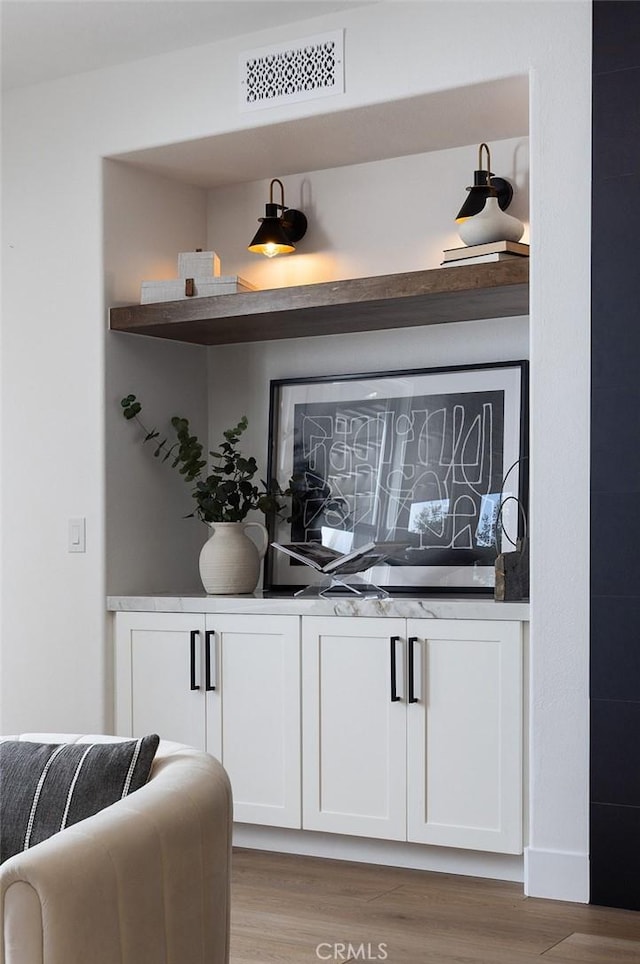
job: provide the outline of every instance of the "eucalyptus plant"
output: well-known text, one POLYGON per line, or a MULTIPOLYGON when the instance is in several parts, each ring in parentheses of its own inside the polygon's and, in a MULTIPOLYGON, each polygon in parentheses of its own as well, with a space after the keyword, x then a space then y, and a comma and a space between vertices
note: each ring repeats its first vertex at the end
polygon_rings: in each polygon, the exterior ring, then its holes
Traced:
POLYGON ((254 481, 258 468, 255 457, 244 457, 238 447, 239 439, 248 427, 248 420, 244 415, 235 427, 225 430, 217 451, 208 452, 213 464, 206 476, 208 461, 203 455, 203 446, 196 436, 191 434, 188 418, 175 416, 170 419, 177 439, 170 445, 168 437, 161 438, 158 430, 146 428, 139 416, 143 408, 135 395, 131 394, 120 400, 125 420, 135 420, 144 432, 143 443, 155 442, 154 457, 167 461, 172 458, 171 467, 176 468, 188 483, 196 482, 191 494, 198 506, 190 516, 196 516, 206 523, 229 522, 241 522, 252 509, 267 515, 280 512, 284 507, 277 498, 290 494, 290 489, 283 492, 276 481, 270 485, 260 479, 260 486, 254 481))

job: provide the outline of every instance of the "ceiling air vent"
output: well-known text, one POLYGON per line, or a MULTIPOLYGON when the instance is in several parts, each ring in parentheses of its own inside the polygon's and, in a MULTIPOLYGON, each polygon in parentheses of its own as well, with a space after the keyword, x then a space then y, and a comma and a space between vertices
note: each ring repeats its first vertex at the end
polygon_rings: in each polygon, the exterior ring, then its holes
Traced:
POLYGON ((245 52, 240 55, 240 74, 241 108, 245 110, 258 110, 278 105, 344 93, 344 31, 341 30, 245 52))

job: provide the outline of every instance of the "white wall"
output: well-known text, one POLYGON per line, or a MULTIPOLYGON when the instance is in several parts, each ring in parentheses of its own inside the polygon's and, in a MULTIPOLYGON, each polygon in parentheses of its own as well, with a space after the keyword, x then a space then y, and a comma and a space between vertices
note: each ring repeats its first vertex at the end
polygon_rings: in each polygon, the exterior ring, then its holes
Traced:
POLYGON ((588 625, 588 547, 590 8, 589 2, 523 3, 385 2, 219 45, 198 48, 7 94, 3 106, 3 225, 2 466, 3 576, 1 729, 100 730, 107 718, 104 623, 104 338, 101 157, 121 152, 325 112, 531 72, 531 228, 534 254, 532 285, 532 615, 530 844, 527 887, 530 893, 581 900, 587 897, 588 726, 587 721, 588 625), (238 114, 235 83, 237 51, 344 25, 347 32, 346 95, 249 116, 238 114), (84 555, 66 555, 67 517, 87 516, 88 552, 84 555))
MULTIPOLYGON (((286 205, 303 210, 308 219, 307 233, 297 245, 295 255, 269 259, 246 251, 269 197, 269 180, 222 187, 208 192, 208 244, 221 255, 224 273, 238 274, 262 289, 439 267, 444 249, 463 245, 456 231, 455 217, 467 195, 464 187, 471 184, 477 161, 478 145, 467 146, 324 170, 299 173, 283 178, 286 205)), ((529 145, 527 136, 491 142, 492 171, 510 179, 514 187, 514 197, 508 212, 521 219, 527 228, 522 240, 528 242, 529 196, 529 145)), ((280 194, 276 186, 274 198, 279 200, 280 194)))
MULTIPOLYGON (((153 457, 155 443, 140 444, 145 434, 136 424, 125 422, 119 400, 133 392, 143 405, 141 420, 147 428, 159 430, 171 445, 176 439, 169 422, 172 415, 190 418, 194 432, 206 443, 207 358, 198 346, 106 332, 105 350, 106 450, 106 590, 110 594, 174 591, 193 592, 201 588, 197 563, 199 550, 209 531, 197 520, 184 520, 193 509, 191 488, 169 464, 153 457)), ((177 252, 206 246, 206 192, 114 161, 104 161, 104 236, 105 304, 111 306, 139 302, 141 281, 177 277, 177 252)))
POLYGON ((201 189, 145 171, 115 160, 106 160, 103 165, 104 265, 105 303, 110 306, 139 302, 141 280, 155 280, 177 277, 177 259, 175 252, 203 247, 206 239, 206 193, 201 189))

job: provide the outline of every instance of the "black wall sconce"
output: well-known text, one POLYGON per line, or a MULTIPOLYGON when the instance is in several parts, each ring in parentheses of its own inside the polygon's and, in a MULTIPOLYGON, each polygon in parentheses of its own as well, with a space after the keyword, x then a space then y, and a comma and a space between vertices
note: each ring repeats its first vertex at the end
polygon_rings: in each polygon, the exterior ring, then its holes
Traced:
POLYGON ((270 181, 270 199, 265 208, 265 216, 258 220, 262 223, 248 247, 248 251, 271 257, 282 254, 288 254, 295 251, 295 243, 302 239, 307 229, 307 218, 302 212, 285 207, 284 188, 282 182, 277 178, 270 181), (275 203, 273 199, 274 184, 280 185, 281 203, 275 203))
POLYGON ((503 212, 510 205, 513 195, 513 189, 510 183, 504 179, 493 175, 490 169, 491 165, 491 159, 489 147, 485 142, 479 145, 478 162, 478 169, 474 171, 474 182, 472 186, 466 188, 469 194, 456 217, 456 222, 459 223, 479 213, 484 207, 486 199, 490 196, 497 197, 499 207, 503 212), (486 169, 482 168, 482 150, 486 150, 487 164, 486 169))

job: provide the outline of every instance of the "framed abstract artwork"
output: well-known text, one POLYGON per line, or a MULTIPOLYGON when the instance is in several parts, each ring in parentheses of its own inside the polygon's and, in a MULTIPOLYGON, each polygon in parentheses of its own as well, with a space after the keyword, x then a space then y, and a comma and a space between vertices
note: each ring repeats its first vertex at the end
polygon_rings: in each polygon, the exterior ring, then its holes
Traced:
MULTIPOLYGON (((279 380, 271 382, 269 478, 293 489, 291 517, 270 520, 270 541, 281 543, 317 542, 347 554, 368 542, 401 544, 388 561, 367 572, 367 579, 393 593, 492 593, 494 586, 494 564, 498 552, 509 551, 522 531, 527 505, 528 364, 524 361, 353 375, 279 380)), ((292 592, 316 581, 319 575, 283 552, 268 552, 265 589, 292 592)))

